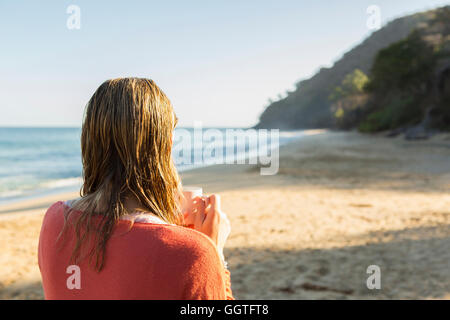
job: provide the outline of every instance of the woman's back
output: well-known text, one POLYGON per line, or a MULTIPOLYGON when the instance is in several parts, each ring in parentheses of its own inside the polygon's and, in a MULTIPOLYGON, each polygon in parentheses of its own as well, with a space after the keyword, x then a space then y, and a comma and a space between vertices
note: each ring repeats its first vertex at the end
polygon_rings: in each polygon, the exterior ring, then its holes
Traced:
MULTIPOLYGON (((49 208, 44 218, 40 236, 38 257, 46 299, 232 299, 229 272, 223 266, 213 242, 204 234, 184 227, 167 224, 141 223, 135 222, 130 230, 130 221, 120 219, 113 234, 107 243, 104 267, 99 273, 90 265, 88 259, 84 259, 75 266, 69 262, 75 243, 73 232, 68 232, 66 236, 57 241, 64 224, 64 212, 66 205, 62 202, 57 202, 49 208)), ((79 215, 80 211, 73 213, 79 215)))
POLYGON ((220 208, 220 197, 215 194, 191 199, 189 207, 183 208, 182 184, 172 157, 173 133, 177 119, 170 101, 161 89, 150 79, 138 78, 119 78, 105 81, 94 93, 86 106, 81 135, 81 150, 83 169, 83 183, 80 193, 80 198, 68 205, 58 201, 47 211, 40 234, 39 262, 46 299, 223 299, 231 297, 229 272, 224 267, 223 247, 230 231, 229 221, 220 208), (132 226, 128 218, 133 213, 145 213, 158 219, 160 223, 136 223, 132 226), (192 223, 194 230, 182 226, 192 223))

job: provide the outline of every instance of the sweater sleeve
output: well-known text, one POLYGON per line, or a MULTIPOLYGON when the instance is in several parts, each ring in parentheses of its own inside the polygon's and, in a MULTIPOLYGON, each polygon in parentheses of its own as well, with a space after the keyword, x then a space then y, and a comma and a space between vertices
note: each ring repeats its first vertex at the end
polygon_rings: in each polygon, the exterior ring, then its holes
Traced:
POLYGON ((216 248, 212 242, 202 238, 203 241, 199 241, 198 243, 191 253, 192 261, 187 267, 185 278, 185 287, 183 295, 183 298, 189 300, 233 300, 234 298, 232 294, 230 274, 229 270, 225 268, 220 258, 216 248))
POLYGON ((233 296, 231 288, 231 280, 230 273, 228 269, 224 268, 224 276, 225 284, 226 296, 226 300, 234 300, 235 298, 233 296))

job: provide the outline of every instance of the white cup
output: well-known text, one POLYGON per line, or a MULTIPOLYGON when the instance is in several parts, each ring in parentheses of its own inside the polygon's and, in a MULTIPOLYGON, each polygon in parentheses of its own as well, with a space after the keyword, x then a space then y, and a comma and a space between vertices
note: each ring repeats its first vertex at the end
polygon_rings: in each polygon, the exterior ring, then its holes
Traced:
POLYGON ((183 186, 183 194, 184 198, 181 202, 181 209, 183 214, 185 218, 185 224, 187 225, 191 225, 192 223, 189 218, 187 220, 186 218, 191 212, 192 209, 193 199, 197 197, 201 197, 203 193, 203 191, 201 187, 191 186, 183 186))
POLYGON ((190 186, 183 186, 183 193, 185 198, 188 199, 192 199, 199 196, 202 196, 203 192, 202 187, 190 186))

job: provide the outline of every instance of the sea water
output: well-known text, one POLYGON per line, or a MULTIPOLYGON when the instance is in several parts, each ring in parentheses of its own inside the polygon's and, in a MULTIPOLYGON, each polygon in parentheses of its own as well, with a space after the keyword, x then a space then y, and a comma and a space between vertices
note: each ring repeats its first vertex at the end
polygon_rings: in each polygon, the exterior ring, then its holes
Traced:
MULTIPOLYGON (((82 184, 82 170, 80 141, 81 133, 81 128, 0 128, 0 204, 27 198, 39 196, 53 192, 70 191, 79 190, 82 184)), ((293 131, 289 132, 280 132, 279 145, 285 144, 302 136, 303 131, 293 131)), ((175 162, 178 170, 182 171, 207 165, 200 163, 193 165, 179 164, 175 156, 175 162)), ((197 145, 194 140, 191 155, 197 154, 203 150, 195 150, 197 145)), ((235 148, 245 151, 247 155, 253 153, 247 145, 243 148, 235 148)), ((179 128, 188 131, 193 133, 194 128, 179 128)), ((226 128, 215 128, 225 134, 226 128)), ((207 130, 212 128, 204 128, 201 130, 207 130)), ((239 158, 245 155, 236 155, 239 158)))

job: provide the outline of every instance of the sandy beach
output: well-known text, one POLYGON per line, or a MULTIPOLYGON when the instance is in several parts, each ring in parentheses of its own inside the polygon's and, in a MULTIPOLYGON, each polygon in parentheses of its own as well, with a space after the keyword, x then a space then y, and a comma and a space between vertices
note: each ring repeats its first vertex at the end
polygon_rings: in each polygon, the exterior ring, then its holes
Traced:
MULTIPOLYGON (((236 299, 450 299, 450 134, 437 135, 428 140, 407 141, 402 138, 387 138, 381 135, 364 135, 354 132, 341 132, 317 131, 280 149, 280 172, 273 176, 262 176, 257 165, 218 165, 182 173, 183 185, 198 185, 204 188, 205 193, 221 193, 223 208, 230 218, 232 229, 225 251, 231 273, 232 287, 236 299), (381 289, 369 290, 366 285, 367 275, 366 270, 369 265, 378 265, 381 270, 381 289)), ((77 197, 76 193, 49 196, 0 207, 0 299, 42 299, 43 295, 37 263, 37 245, 41 221, 47 207, 55 201, 77 197)))

